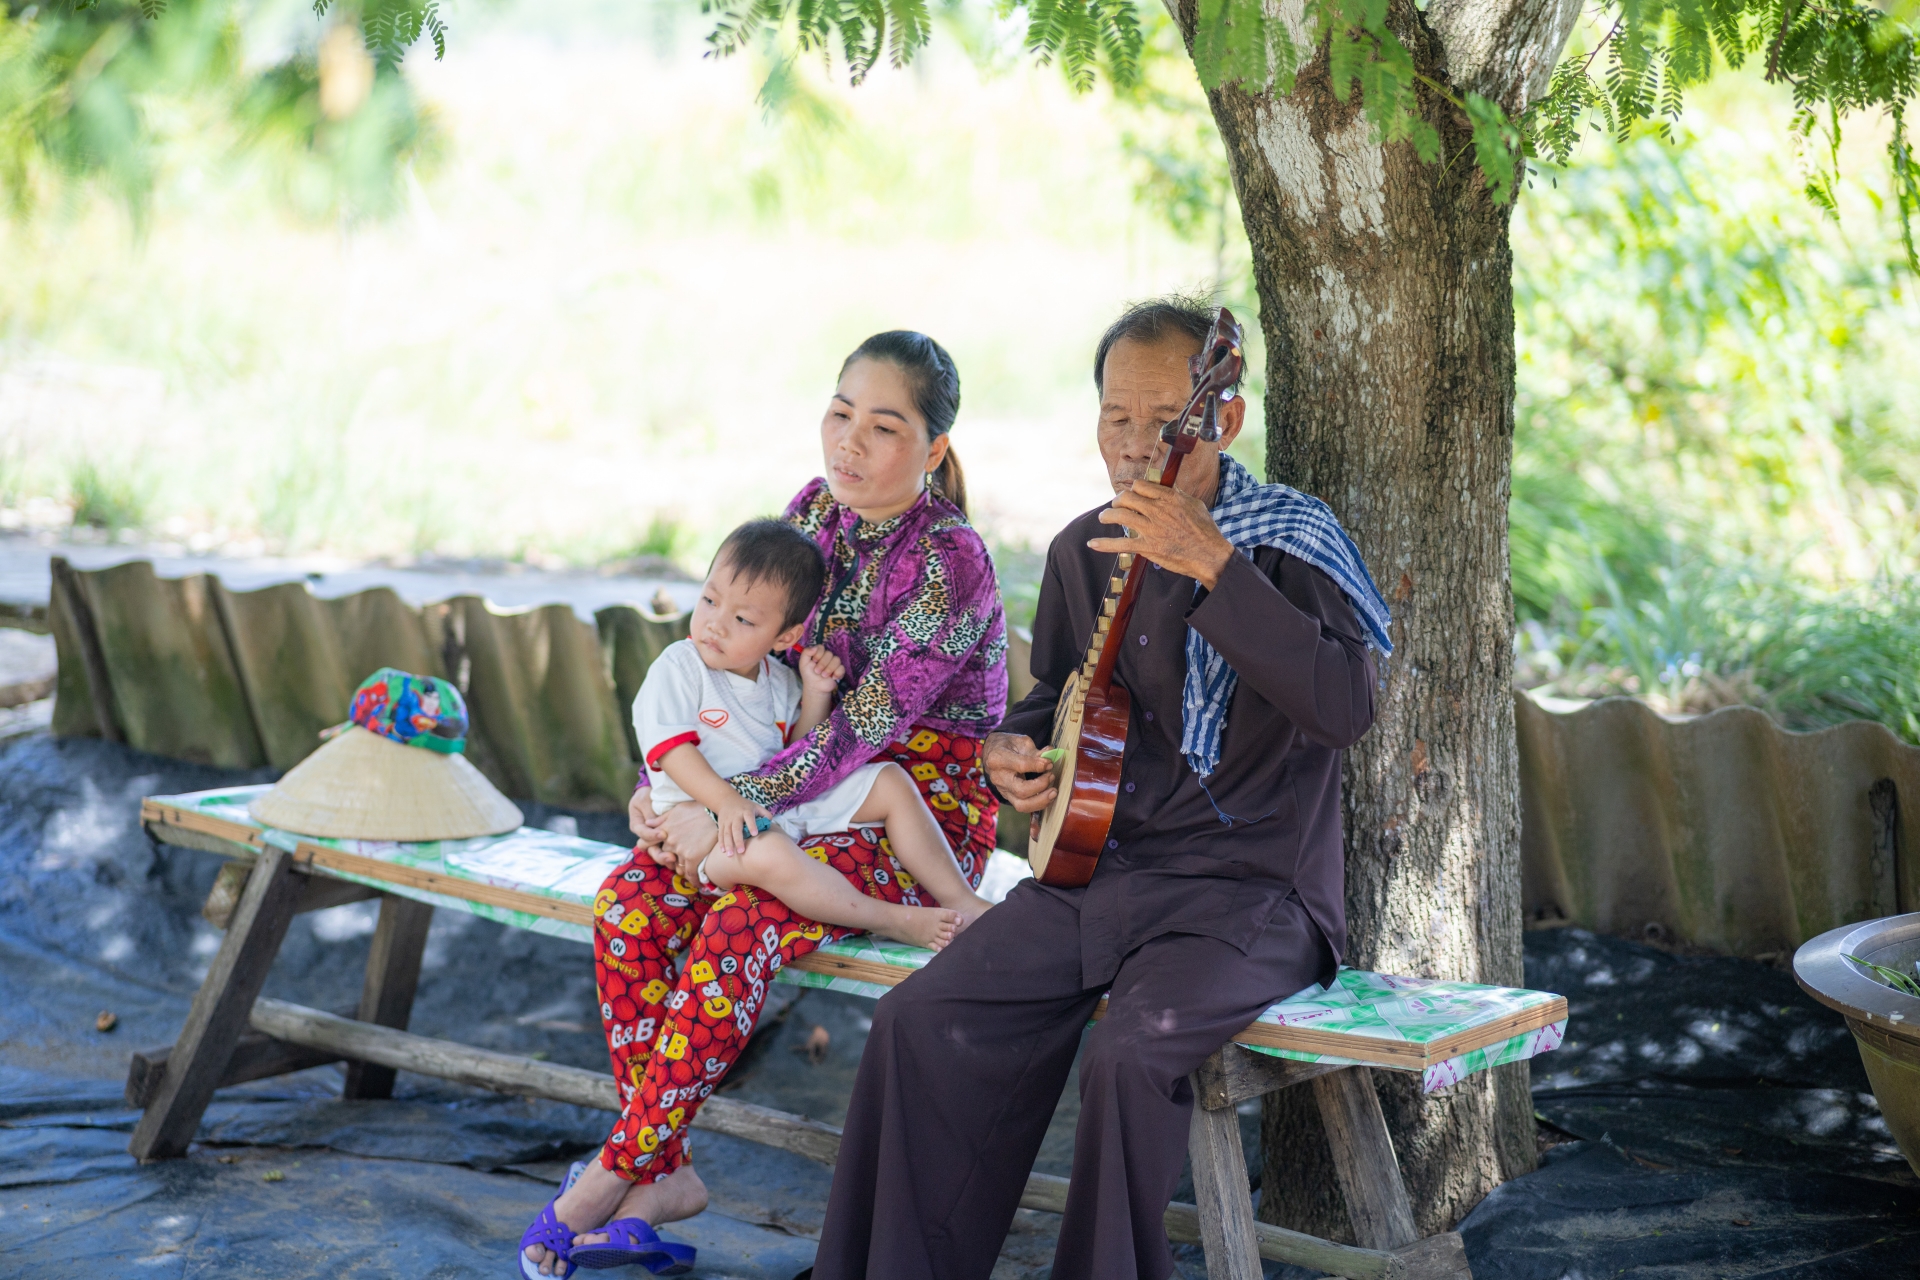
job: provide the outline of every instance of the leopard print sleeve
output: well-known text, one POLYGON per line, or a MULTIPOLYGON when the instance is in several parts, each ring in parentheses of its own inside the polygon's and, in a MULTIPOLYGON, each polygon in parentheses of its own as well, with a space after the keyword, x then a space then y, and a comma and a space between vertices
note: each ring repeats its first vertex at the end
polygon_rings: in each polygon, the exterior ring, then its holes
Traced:
POLYGON ((729 779, 744 796, 777 812, 822 794, 911 727, 923 721, 984 736, 999 719, 1005 707, 1005 624, 989 555, 975 531, 950 507, 948 515, 881 550, 860 591, 859 617, 847 619, 859 633, 848 647, 850 688, 831 717, 759 769, 729 779))

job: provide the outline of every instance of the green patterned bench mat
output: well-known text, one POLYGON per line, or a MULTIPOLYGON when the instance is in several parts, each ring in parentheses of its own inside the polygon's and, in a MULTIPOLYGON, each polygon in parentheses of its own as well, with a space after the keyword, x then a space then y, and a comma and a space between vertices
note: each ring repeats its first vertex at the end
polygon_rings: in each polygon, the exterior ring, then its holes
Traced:
MULTIPOLYGON (((497 837, 407 844, 303 837, 263 827, 247 813, 247 804, 267 788, 255 786, 151 798, 143 803, 143 818, 163 840, 192 844, 196 837, 255 846, 270 843, 336 876, 531 931, 590 943, 593 902, 602 883, 629 856, 626 848, 528 827, 497 837)), ((1330 989, 1315 986, 1273 1006, 1236 1041, 1256 1051, 1299 1061, 1419 1070, 1429 1092, 1492 1066, 1526 1059, 1558 1047, 1566 1026, 1565 1001, 1551 993, 1379 974, 1342 968, 1330 989)), ((779 973, 778 981, 876 998, 933 955, 917 947, 862 935, 825 947, 779 973)))
MULTIPOLYGON (((1564 998, 1545 992, 1380 974, 1342 967, 1330 989, 1317 984, 1269 1008, 1236 1042, 1254 1051, 1298 1061, 1422 1071, 1424 1090, 1434 1092, 1491 1066, 1524 1060, 1559 1047, 1567 1020, 1564 998)), ((824 956, 909 969, 926 964, 932 953, 889 940, 860 935, 821 951, 824 956)), ((846 975, 789 970, 781 974, 782 981, 878 998, 889 987, 846 975)))

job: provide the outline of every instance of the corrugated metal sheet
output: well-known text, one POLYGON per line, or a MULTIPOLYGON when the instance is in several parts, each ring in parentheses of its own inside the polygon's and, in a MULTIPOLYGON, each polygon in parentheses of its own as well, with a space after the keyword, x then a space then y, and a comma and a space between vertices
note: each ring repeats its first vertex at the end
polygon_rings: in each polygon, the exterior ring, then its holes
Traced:
POLYGON ((660 620, 630 607, 606 607, 588 625, 564 605, 513 611, 496 610, 477 597, 461 597, 415 610, 384 588, 331 600, 317 598, 301 583, 230 593, 211 575, 161 580, 143 561, 94 572, 57 572, 50 618, 61 658, 54 732, 65 735, 111 736, 156 754, 232 767, 291 766, 318 745, 318 731, 339 722, 359 681, 383 664, 451 679, 466 692, 471 720, 470 757, 510 796, 581 808, 620 808, 632 790, 636 755, 625 711, 652 656, 687 632, 684 618, 660 620))
MULTIPOLYGON (((327 601, 298 583, 232 593, 211 575, 162 580, 143 562, 87 573, 56 566, 50 618, 60 657, 55 732, 113 736, 151 753, 233 767, 292 766, 318 743, 317 732, 341 720, 357 682, 382 664, 448 677, 467 693, 472 721, 470 756, 509 796, 581 808, 619 808, 630 794, 638 752, 627 711, 651 660, 686 631, 685 617, 663 620, 626 606, 603 608, 588 625, 564 605, 504 612, 468 596, 414 609, 385 588, 327 601)), ((1666 721, 1638 702, 1615 698, 1563 715, 1516 694, 1523 809, 1523 897, 1531 922, 1575 924, 1746 955, 1780 952, 1841 923, 1920 907, 1920 824, 1899 815, 1920 813, 1920 753, 1881 726, 1860 721, 1811 734, 1786 733, 1760 712, 1737 707, 1685 722, 1666 721)), ((1009 658, 1015 697, 1029 686, 1027 637, 1015 634, 1009 658)), ((1002 808, 1001 844, 1022 850, 1028 820, 1002 808)))
POLYGON ((1733 707, 1687 721, 1668 721, 1631 698, 1606 699, 1569 714, 1549 712, 1524 695, 1516 696, 1523 804, 1523 900, 1531 922, 1565 919, 1598 931, 1641 936, 1745 956, 1789 952, 1808 939, 1840 924, 1920 908, 1920 839, 1911 816, 1920 813, 1920 752, 1877 723, 1853 722, 1812 733, 1788 733, 1755 708, 1733 707))

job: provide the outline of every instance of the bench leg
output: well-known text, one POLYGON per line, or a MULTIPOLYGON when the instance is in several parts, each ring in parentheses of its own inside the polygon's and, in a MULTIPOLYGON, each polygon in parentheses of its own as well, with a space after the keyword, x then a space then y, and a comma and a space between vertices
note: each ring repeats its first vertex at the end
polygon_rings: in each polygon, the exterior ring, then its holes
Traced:
POLYGON ((1367 1248, 1388 1250, 1411 1244, 1417 1238, 1410 1203, 1368 1067, 1354 1067, 1317 1077, 1310 1082, 1325 1128, 1336 1171, 1358 1244, 1367 1248))
MULTIPOLYGON (((408 1025, 433 909, 431 904, 387 894, 381 900, 379 919, 372 943, 357 1020, 404 1031, 408 1025)), ((392 1097, 396 1074, 394 1068, 349 1061, 342 1097, 350 1099, 383 1099, 392 1097)))
POLYGON ((165 1066, 164 1075, 136 1127, 128 1150, 139 1160, 171 1158, 185 1153, 226 1070, 303 892, 306 877, 296 872, 290 854, 268 847, 255 862, 218 951, 165 1066))
POLYGON ((1260 1280, 1262 1269, 1249 1188, 1249 1181, 1236 1110, 1230 1106, 1213 1111, 1200 1104, 1201 1080, 1197 1072, 1191 1079, 1196 1099, 1190 1130, 1190 1153, 1201 1236, 1208 1276, 1214 1280, 1260 1280))

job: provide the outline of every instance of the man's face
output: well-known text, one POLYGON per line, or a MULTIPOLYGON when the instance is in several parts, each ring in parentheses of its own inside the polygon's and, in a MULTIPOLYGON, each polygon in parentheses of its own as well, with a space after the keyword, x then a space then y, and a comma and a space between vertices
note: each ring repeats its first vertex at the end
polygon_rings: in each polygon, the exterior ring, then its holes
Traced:
MULTIPOLYGON (((1178 415, 1193 391, 1187 361, 1200 350, 1200 343, 1184 335, 1172 334, 1150 343, 1122 338, 1110 348, 1104 365, 1098 443, 1116 494, 1147 474, 1164 425, 1178 415)), ((1176 488, 1209 502, 1218 484, 1218 452, 1238 435, 1243 419, 1245 402, 1238 398, 1221 404, 1218 419, 1222 438, 1216 443, 1200 443, 1183 465, 1176 488)))

